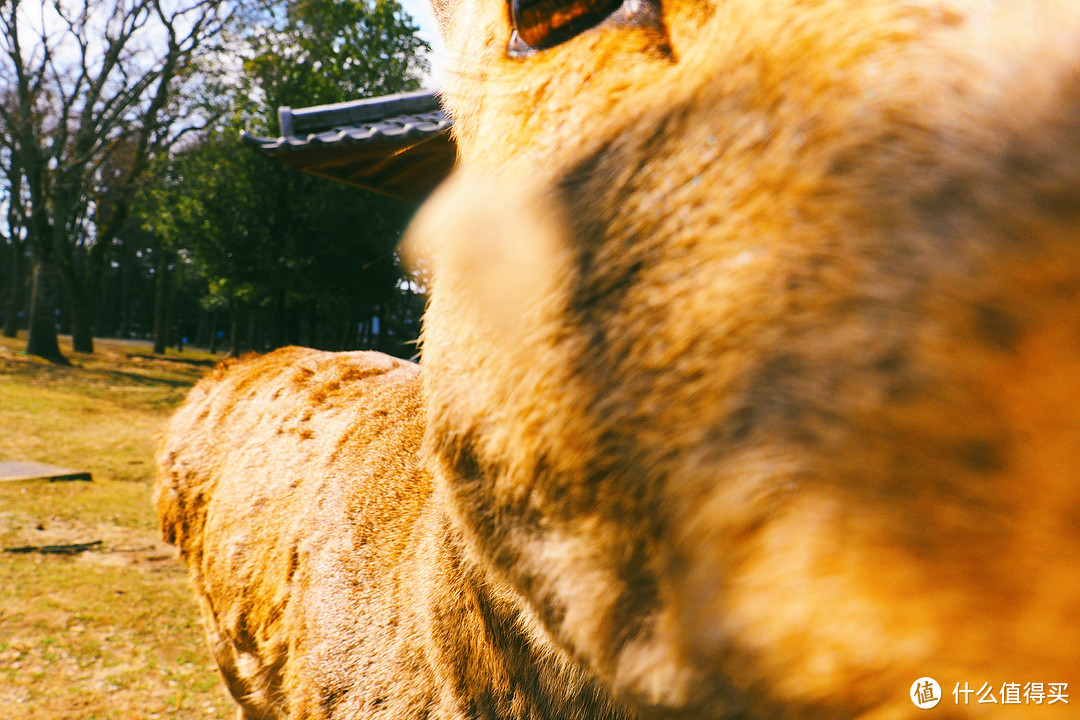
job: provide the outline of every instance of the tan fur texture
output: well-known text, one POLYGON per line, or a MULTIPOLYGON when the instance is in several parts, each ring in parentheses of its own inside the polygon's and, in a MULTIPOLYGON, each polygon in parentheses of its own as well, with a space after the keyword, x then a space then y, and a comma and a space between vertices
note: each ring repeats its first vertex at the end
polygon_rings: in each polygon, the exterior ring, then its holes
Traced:
POLYGON ((457 59, 446 93, 461 151, 460 171, 422 210, 409 235, 412 252, 430 254, 435 276, 420 368, 372 353, 335 355, 292 349, 226 367, 197 387, 162 439, 158 504, 165 533, 187 558, 221 671, 247 718, 749 718, 1069 718, 1080 699, 1080 2, 1060 0, 668 0, 661 29, 603 25, 529 57, 507 57, 508 10, 501 0, 459 0, 439 5, 445 39, 457 59), (1003 704, 1003 683, 1068 683, 1069 704, 1003 704), (922 675, 937 678, 944 696, 934 711, 916 709, 908 689, 922 675), (953 687, 990 685, 998 704, 955 703, 953 687))

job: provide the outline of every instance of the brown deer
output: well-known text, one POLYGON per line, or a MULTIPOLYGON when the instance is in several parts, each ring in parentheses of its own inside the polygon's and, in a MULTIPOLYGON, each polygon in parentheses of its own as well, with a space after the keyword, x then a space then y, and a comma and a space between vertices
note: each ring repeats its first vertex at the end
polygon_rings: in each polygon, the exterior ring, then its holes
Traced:
POLYGON ((419 366, 371 353, 328 354, 292 348, 223 367, 196 387, 162 439, 157 503, 165 535, 185 556, 219 667, 245 718, 735 718, 916 719, 936 699, 936 718, 1069 717, 1080 703, 1080 4, 1072 0, 625 0, 459 0, 435 8, 457 63, 445 92, 460 150, 458 173, 424 206, 410 231, 411 252, 429 254, 435 273, 419 366))

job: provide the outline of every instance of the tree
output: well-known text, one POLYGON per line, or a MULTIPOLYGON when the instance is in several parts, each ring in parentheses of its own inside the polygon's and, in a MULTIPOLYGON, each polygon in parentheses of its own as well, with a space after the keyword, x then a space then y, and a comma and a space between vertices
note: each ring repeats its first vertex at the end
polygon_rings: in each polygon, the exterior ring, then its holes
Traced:
MULTIPOLYGON (((308 344, 341 348, 356 344, 355 329, 361 321, 370 334, 375 307, 391 305, 403 277, 393 249, 414 208, 404 203, 302 174, 254 153, 238 143, 239 129, 274 133, 278 105, 311 105, 416 89, 426 68, 426 44, 415 35, 417 28, 395 0, 302 0, 271 9, 247 31, 244 73, 233 90, 234 114, 196 144, 176 153, 153 202, 154 211, 147 221, 163 239, 163 248, 187 249, 211 291, 203 304, 229 308, 233 351, 239 350, 241 316, 268 318, 267 348, 295 340, 300 315, 304 315, 308 344), (339 325, 337 333, 316 325, 339 325)), ((166 298, 167 273, 159 272, 160 296, 166 298)), ((160 316, 156 325, 164 330, 168 324, 160 316)))
MULTIPOLYGON (((24 306, 26 283, 27 255, 26 224, 24 213, 24 185, 21 174, 14 172, 12 163, 4 161, 3 166, 6 176, 6 185, 0 186, 0 205, 6 205, 6 231, 2 235, 10 262, 5 279, 8 287, 8 295, 4 304, 3 336, 8 337, 16 337, 19 325, 19 318, 24 306)), ((0 152, 11 153, 11 147, 0 147, 0 152)))
POLYGON ((113 242, 126 223, 140 180, 155 156, 165 152, 198 123, 198 113, 176 101, 178 92, 197 70, 200 55, 221 32, 236 6, 223 0, 62 0, 46 5, 9 0, 0 6, 3 43, 0 47, 0 80, 3 84, 0 117, 8 144, 3 174, 10 188, 24 187, 26 237, 33 254, 33 276, 28 353, 60 360, 55 327, 55 278, 62 278, 70 300, 74 349, 87 353, 93 350, 93 321, 104 265, 113 242), (24 33, 33 39, 24 44, 24 33))
POLYGON ((246 97, 260 98, 252 119, 264 121, 266 130, 272 130, 278 106, 311 106, 420 89, 420 80, 428 69, 426 54, 431 47, 416 35, 418 28, 397 0, 294 0, 269 9, 262 26, 253 28, 248 38, 251 54, 245 65, 246 97))
MULTIPOLYGON (((204 307, 227 308, 230 320, 230 340, 236 353, 244 343, 240 326, 244 317, 265 308, 268 322, 266 347, 297 341, 289 328, 299 312, 305 313, 308 344, 340 350, 351 343, 346 329, 370 318, 370 308, 396 293, 402 274, 394 249, 414 208, 407 204, 299 173, 255 153, 237 141, 237 133, 225 129, 174 155, 169 169, 143 206, 146 226, 159 238, 161 264, 158 268, 159 297, 167 298, 174 251, 183 250, 207 285, 204 307), (318 318, 331 319, 342 326, 332 341, 319 342, 318 318)), ((167 329, 164 304, 157 318, 156 348, 163 351, 167 329)))

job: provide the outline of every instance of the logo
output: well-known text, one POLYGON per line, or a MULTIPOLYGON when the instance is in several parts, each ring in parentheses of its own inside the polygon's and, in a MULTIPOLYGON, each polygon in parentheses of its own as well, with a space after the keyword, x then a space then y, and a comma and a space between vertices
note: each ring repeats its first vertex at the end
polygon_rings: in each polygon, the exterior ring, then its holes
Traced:
POLYGON ((922 677, 915 681, 911 686, 910 695, 913 703, 918 707, 922 709, 927 709, 935 707, 941 701, 941 689, 939 683, 931 677, 922 677))

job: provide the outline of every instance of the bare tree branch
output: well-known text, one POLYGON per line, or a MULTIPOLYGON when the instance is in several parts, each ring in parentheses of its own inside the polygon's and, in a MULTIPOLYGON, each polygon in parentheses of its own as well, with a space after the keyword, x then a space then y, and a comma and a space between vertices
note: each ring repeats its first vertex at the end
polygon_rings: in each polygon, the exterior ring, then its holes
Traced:
POLYGON ((0 28, 5 32, 0 47, 0 79, 10 78, 10 90, 0 103, 0 116, 9 150, 0 160, 8 164, 1 176, 25 178, 27 209, 25 216, 37 259, 56 263, 75 306, 94 306, 101 267, 110 246, 125 222, 135 191, 152 158, 200 123, 185 121, 183 113, 170 110, 183 78, 200 52, 221 32, 234 6, 227 0, 53 0, 34 11, 23 0, 0 1, 0 28), (34 36, 28 47, 19 34, 24 31, 34 36))

